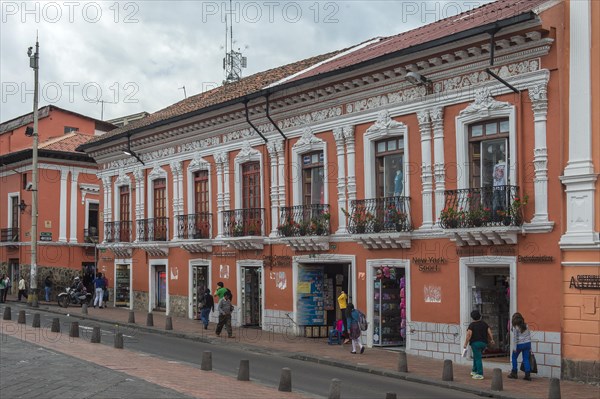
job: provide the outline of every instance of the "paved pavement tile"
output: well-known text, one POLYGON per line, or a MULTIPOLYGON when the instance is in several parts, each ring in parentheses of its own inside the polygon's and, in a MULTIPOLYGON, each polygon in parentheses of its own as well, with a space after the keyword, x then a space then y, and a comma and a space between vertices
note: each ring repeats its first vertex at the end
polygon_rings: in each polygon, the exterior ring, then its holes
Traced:
MULTIPOLYGON (((238 328, 233 330, 236 338, 232 340, 214 335, 215 324, 211 323, 208 330, 204 330, 199 321, 176 317, 172 318, 173 331, 165 331, 166 316, 164 312, 153 312, 154 327, 146 327, 147 312, 135 311, 136 325, 128 325, 129 309, 111 307, 100 309, 90 308, 87 315, 83 315, 80 307, 65 309, 41 302, 39 306, 41 310, 114 323, 118 323, 132 334, 138 329, 163 334, 172 334, 192 339, 216 343, 222 342, 228 345, 236 345, 247 350, 269 353, 298 358, 309 361, 322 362, 345 367, 353 367, 367 372, 388 373, 398 378, 414 379, 427 383, 447 386, 442 380, 443 360, 408 355, 409 374, 397 373, 398 352, 384 348, 368 348, 362 356, 351 355, 349 345, 328 345, 326 339, 314 339, 295 336, 291 334, 279 334, 264 330, 238 328)), ((474 380, 470 378, 470 365, 454 364, 454 383, 471 390, 497 396, 513 397, 548 398, 549 379, 533 375, 533 381, 503 379, 504 390, 500 393, 490 391, 492 369, 498 367, 508 369, 508 363, 485 362, 485 380, 474 380)), ((561 384, 562 398, 600 399, 600 387, 576 382, 563 380, 561 384)), ((31 315, 34 309, 14 306, 13 319, 17 319, 18 309, 25 308, 31 315)), ((29 325, 32 316, 27 317, 29 325)))

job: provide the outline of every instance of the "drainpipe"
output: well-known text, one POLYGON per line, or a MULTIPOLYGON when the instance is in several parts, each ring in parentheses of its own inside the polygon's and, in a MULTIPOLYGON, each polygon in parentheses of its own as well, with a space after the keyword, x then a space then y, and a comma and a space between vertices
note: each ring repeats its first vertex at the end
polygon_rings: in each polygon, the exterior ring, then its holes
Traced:
POLYGON ((258 134, 265 142, 266 143, 268 142, 267 138, 260 132, 254 124, 250 121, 249 116, 248 104, 249 100, 246 99, 245 101, 244 99, 245 113, 246 120, 248 123, 258 134))
MULTIPOLYGON (((490 66, 494 66, 494 60, 495 44, 494 40, 496 32, 500 30, 500 28, 496 28, 489 31, 490 37, 490 66)), ((514 92, 518 94, 521 92, 505 80, 496 74, 488 67, 485 71, 491 76, 503 84, 514 92)))

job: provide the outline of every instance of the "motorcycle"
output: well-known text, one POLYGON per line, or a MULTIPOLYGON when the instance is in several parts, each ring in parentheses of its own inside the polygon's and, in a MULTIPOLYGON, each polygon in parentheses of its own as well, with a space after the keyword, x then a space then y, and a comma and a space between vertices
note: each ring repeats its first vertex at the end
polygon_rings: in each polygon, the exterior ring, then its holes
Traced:
POLYGON ((64 291, 58 295, 58 306, 66 308, 71 304, 76 305, 91 304, 92 295, 85 290, 80 292, 76 292, 74 288, 68 287, 64 291))

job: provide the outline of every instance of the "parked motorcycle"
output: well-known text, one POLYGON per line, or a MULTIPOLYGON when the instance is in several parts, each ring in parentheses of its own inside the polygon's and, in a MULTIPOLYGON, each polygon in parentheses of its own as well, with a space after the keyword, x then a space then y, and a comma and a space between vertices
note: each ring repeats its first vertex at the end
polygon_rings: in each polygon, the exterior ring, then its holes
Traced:
POLYGON ((92 295, 85 290, 81 292, 76 292, 72 287, 67 287, 64 292, 60 293, 58 296, 58 306, 66 308, 71 304, 76 305, 90 304, 92 299, 92 295))

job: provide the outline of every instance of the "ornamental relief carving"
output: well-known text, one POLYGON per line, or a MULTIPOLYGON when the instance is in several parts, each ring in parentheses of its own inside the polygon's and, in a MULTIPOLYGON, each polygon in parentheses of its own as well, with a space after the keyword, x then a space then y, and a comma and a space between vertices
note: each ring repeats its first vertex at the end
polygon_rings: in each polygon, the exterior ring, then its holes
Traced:
POLYGON ((255 159, 260 156, 260 152, 257 150, 251 147, 249 142, 245 141, 242 147, 242 148, 238 154, 235 158, 237 162, 242 163, 250 161, 255 159))
POLYGON ((305 147, 309 147, 314 144, 320 144, 324 141, 320 139, 315 136, 311 128, 309 127, 305 127, 302 134, 301 138, 294 144, 293 148, 298 149, 296 148, 305 147))
POLYGON ((311 123, 323 121, 330 118, 337 117, 342 115, 342 106, 337 106, 321 110, 284 119, 278 123, 279 128, 282 129, 291 128, 299 126, 311 124, 311 123))
POLYGON ((393 120, 390 115, 388 110, 383 110, 378 113, 376 122, 372 126, 367 129, 366 134, 378 134, 381 136, 385 136, 392 130, 404 128, 407 126, 404 123, 393 120))
POLYGON ((459 113, 460 116, 473 113, 477 113, 483 111, 487 111, 495 109, 507 108, 511 106, 508 102, 500 102, 494 99, 491 92, 489 87, 483 87, 476 90, 475 95, 475 101, 466 108, 459 113))

